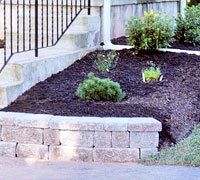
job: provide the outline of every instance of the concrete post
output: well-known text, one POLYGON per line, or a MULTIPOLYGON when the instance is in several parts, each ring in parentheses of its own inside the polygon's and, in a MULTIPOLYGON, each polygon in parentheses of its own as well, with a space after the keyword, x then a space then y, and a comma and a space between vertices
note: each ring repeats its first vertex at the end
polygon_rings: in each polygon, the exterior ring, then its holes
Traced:
POLYGON ((133 48, 131 46, 123 45, 116 45, 112 44, 111 39, 111 3, 112 5, 111 0, 104 0, 103 11, 103 35, 104 47, 102 47, 106 50, 110 49, 111 50, 116 50, 129 49, 133 48))
POLYGON ((180 12, 184 18, 185 15, 185 11, 187 4, 186 0, 180 0, 180 12))

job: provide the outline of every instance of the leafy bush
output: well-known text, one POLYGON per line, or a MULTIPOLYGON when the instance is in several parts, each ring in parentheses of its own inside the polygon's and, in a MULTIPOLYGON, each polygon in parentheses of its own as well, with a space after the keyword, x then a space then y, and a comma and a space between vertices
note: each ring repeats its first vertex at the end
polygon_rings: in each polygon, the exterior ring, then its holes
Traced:
POLYGON ((168 46, 169 46, 169 44, 173 39, 173 37, 174 33, 172 20, 168 17, 166 16, 162 16, 159 14, 152 11, 148 12, 145 12, 144 16, 140 18, 131 18, 128 22, 126 29, 126 31, 129 37, 129 44, 137 51, 135 52, 142 51, 151 51, 156 50, 159 48, 164 48, 168 46))
POLYGON ((148 63, 150 67, 143 70, 142 72, 143 76, 143 80, 145 80, 145 82, 159 82, 160 78, 162 74, 160 69, 159 67, 155 67, 157 66, 152 62, 148 62, 148 63))
POLYGON ((176 18, 177 26, 175 36, 176 39, 181 43, 196 44, 200 44, 200 3, 199 5, 190 7, 187 8, 185 12, 185 18, 183 18, 180 14, 177 19, 176 18))
POLYGON ((111 69, 109 68, 114 68, 116 66, 118 59, 118 54, 114 51, 113 51, 109 52, 109 53, 105 55, 106 54, 98 53, 97 55, 97 59, 94 61, 93 66, 97 69, 102 72, 107 72, 111 69))
POLYGON ((111 81, 110 79, 101 79, 97 77, 92 73, 89 73, 88 78, 87 80, 80 84, 76 92, 76 95, 80 98, 84 100, 107 100, 120 101, 125 97, 125 93, 123 93, 120 87, 119 83, 111 81))

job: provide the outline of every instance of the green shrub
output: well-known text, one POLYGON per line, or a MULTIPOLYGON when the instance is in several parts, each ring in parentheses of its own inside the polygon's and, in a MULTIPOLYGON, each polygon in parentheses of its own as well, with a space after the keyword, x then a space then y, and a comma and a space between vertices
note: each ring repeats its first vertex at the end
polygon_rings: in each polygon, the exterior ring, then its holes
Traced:
POLYGON ((137 51, 135 52, 142 51, 153 51, 158 49, 159 48, 164 48, 168 46, 169 46, 170 42, 172 42, 174 33, 172 20, 168 17, 166 16, 162 16, 159 14, 152 11, 150 12, 145 12, 144 16, 140 18, 131 18, 128 22, 127 26, 126 27, 126 31, 129 37, 129 44, 137 51))
POLYGON ((181 43, 196 44, 200 44, 200 4, 197 6, 188 7, 185 12, 185 18, 183 18, 180 14, 176 20, 177 24, 177 26, 175 34, 175 38, 181 43))
POLYGON ((107 54, 106 55, 102 53, 98 53, 96 59, 93 64, 93 66, 97 69, 102 72, 109 72, 111 68, 114 68, 117 64, 118 59, 118 55, 117 52, 113 51, 112 51, 107 54))
POLYGON ((149 66, 149 68, 147 68, 142 71, 143 79, 144 80, 146 81, 144 82, 159 82, 160 78, 162 75, 161 71, 159 67, 155 67, 157 66, 152 62, 148 62, 149 66))
POLYGON ((107 100, 112 101, 110 100, 116 101, 120 101, 125 97, 125 93, 123 93, 120 87, 119 83, 111 81, 110 79, 101 79, 97 77, 92 73, 89 73, 88 78, 87 80, 80 84, 76 92, 76 95, 80 98, 84 100, 107 100))

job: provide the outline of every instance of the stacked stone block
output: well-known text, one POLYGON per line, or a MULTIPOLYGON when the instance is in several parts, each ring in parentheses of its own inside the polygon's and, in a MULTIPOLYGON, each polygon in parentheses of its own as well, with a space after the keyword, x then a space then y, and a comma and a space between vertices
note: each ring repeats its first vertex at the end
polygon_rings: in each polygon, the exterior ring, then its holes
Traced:
POLYGON ((0 156, 28 158, 51 160, 83 161, 86 162, 134 162, 140 159, 157 152, 157 149, 159 141, 159 133, 161 130, 161 123, 153 118, 108 118, 86 117, 66 117, 47 115, 42 115, 18 113, 0 112, 0 156))

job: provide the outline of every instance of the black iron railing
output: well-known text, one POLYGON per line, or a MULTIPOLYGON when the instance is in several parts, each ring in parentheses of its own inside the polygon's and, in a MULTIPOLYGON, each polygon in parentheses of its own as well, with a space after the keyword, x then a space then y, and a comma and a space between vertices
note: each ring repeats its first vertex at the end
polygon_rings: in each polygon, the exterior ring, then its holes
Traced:
POLYGON ((18 53, 23 52, 34 50, 36 58, 38 55, 38 50, 42 48, 50 47, 56 45, 61 38, 67 30, 83 9, 88 9, 88 15, 90 15, 90 11, 91 5, 90 0, 3 0, 0 5, 3 6, 3 13, 4 23, 3 27, 4 37, 4 59, 2 67, 0 67, 0 72, 1 72, 13 55, 18 53))

